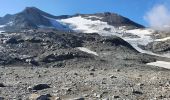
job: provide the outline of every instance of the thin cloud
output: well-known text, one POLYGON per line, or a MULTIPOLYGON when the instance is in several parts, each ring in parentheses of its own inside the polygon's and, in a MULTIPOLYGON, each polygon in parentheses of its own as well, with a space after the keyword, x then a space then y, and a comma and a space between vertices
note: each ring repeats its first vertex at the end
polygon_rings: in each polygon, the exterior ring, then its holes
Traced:
POLYGON ((145 19, 152 28, 160 30, 167 31, 167 30, 170 31, 170 10, 164 5, 158 5, 154 6, 150 11, 148 11, 144 17, 145 19))

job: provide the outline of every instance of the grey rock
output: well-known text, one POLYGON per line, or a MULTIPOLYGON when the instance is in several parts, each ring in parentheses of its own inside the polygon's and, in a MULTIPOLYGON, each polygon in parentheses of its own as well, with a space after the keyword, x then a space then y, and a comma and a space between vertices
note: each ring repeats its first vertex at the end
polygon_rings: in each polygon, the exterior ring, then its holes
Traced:
POLYGON ((53 97, 49 94, 45 94, 47 95, 42 95, 37 98, 36 100, 51 100, 50 97, 53 97))
POLYGON ((41 90, 50 88, 51 87, 47 84, 39 84, 35 85, 32 87, 27 88, 30 90, 37 90, 35 91, 40 90, 41 90))
POLYGON ((4 97, 0 97, 0 100, 5 100, 5 98, 4 97))
POLYGON ((140 91, 133 90, 132 93, 135 95, 141 95, 144 94, 140 91))
POLYGON ((6 86, 2 83, 0 83, 0 87, 4 87, 6 86))

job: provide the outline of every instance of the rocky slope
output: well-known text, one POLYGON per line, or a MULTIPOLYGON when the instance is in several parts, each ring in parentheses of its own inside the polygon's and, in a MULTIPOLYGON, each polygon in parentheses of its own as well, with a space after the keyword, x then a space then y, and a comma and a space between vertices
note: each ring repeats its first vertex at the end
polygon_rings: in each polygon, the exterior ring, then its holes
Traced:
POLYGON ((142 63, 143 59, 144 61, 146 57, 138 58, 138 55, 141 56, 144 54, 139 54, 131 45, 122 39, 116 36, 108 37, 110 36, 101 36, 97 34, 73 33, 69 33, 57 31, 46 32, 40 31, 34 31, 36 32, 11 33, 1 34, 1 65, 5 65, 22 64, 31 64, 37 66, 41 66, 47 64, 54 64, 60 62, 67 61, 65 60, 79 59, 77 60, 83 59, 96 60, 98 59, 99 61, 106 60, 113 60, 112 56, 116 56, 118 57, 114 60, 125 59, 134 59, 142 63), (88 53, 88 51, 87 50, 83 51, 78 48, 83 48, 83 47, 91 50, 97 53, 97 55, 92 54, 88 53), (105 60, 104 60, 105 57, 107 58, 105 60))
POLYGON ((1 66, 0 71, 1 76, 0 79, 0 96, 2 99, 11 99, 34 100, 70 100, 68 99, 77 100, 92 100, 105 99, 109 100, 118 99, 153 99, 155 98, 160 99, 165 98, 169 98, 168 92, 160 91, 155 90, 158 88, 163 88, 166 90, 168 90, 167 86, 169 86, 168 77, 164 77, 169 75, 167 70, 160 68, 147 65, 145 64, 158 60, 162 60, 167 58, 162 58, 139 53, 127 42, 120 38, 116 36, 101 36, 95 33, 91 34, 79 33, 70 33, 58 31, 47 31, 37 30, 33 32, 27 31, 29 32, 11 33, 1 34, 1 53, 1 57, 0 62, 1 66))

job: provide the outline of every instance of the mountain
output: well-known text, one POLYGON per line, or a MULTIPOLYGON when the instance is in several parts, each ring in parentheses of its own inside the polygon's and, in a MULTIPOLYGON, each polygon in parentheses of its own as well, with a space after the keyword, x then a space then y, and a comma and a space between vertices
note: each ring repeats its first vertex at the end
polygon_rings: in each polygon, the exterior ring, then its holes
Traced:
POLYGON ((71 30, 73 29, 69 26, 60 22, 60 20, 65 19, 74 18, 80 16, 85 19, 93 21, 95 21, 97 20, 101 22, 105 22, 109 25, 116 27, 127 26, 127 27, 136 28, 141 28, 145 27, 141 25, 134 22, 129 19, 117 14, 108 12, 104 13, 88 14, 78 14, 70 16, 71 15, 66 15, 56 16, 52 15, 40 10, 40 9, 33 7, 26 7, 22 12, 12 15, 7 14, 7 15, 1 18, 0 19, 0 23, 1 27, 2 25, 6 26, 2 28, 5 30, 12 30, 29 29, 46 28, 55 28, 59 30, 71 30))
POLYGON ((1 24, 5 24, 6 25, 5 28, 7 30, 14 29, 18 30, 16 29, 27 29, 34 28, 32 29, 39 28, 37 27, 41 25, 46 26, 52 26, 51 22, 46 18, 44 16, 52 18, 55 18, 55 16, 51 15, 40 10, 34 7, 29 7, 25 8, 22 12, 12 15, 7 15, 2 18, 1 18, 0 22, 1 24))
POLYGON ((170 33, 159 33, 154 30, 143 26, 134 22, 129 19, 114 13, 106 12, 107 13, 83 14, 55 16, 42 11, 34 7, 29 7, 21 12, 13 15, 9 14, 3 17, 0 17, 0 30, 5 31, 0 33, 0 89, 3 89, 0 93, 0 100, 69 100, 105 100, 126 99, 130 100, 147 99, 165 99, 169 100, 169 87, 170 86, 169 77, 170 61, 170 37, 170 33))

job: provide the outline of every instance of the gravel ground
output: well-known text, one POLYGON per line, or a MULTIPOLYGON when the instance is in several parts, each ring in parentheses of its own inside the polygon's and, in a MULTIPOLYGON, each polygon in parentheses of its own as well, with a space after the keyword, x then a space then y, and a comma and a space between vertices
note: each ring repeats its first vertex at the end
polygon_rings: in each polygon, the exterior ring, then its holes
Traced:
POLYGON ((83 98, 86 100, 111 100, 116 99, 120 100, 127 99, 125 100, 158 99, 170 99, 170 77, 166 77, 170 75, 169 70, 159 68, 155 67, 144 66, 134 67, 130 67, 119 69, 112 67, 106 67, 101 68, 97 68, 92 67, 86 68, 37 68, 26 67, 28 68, 22 67, 1 67, 0 70, 1 77, 0 78, 0 83, 4 84, 4 87, 0 87, 0 96, 8 100, 24 100, 34 98, 36 100, 35 95, 41 95, 50 94, 54 98, 59 98, 62 100, 77 100, 74 98, 83 98), (38 84, 46 84, 51 88, 47 88, 40 90, 30 91, 30 88, 38 84))

